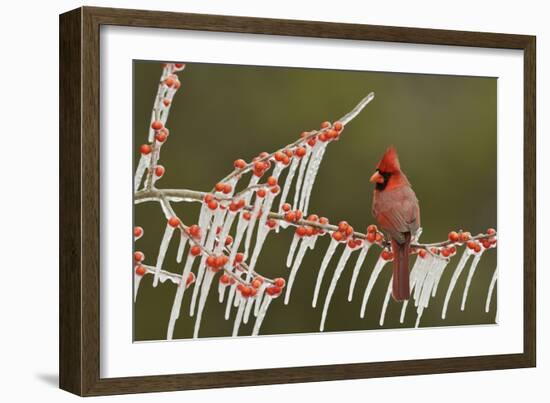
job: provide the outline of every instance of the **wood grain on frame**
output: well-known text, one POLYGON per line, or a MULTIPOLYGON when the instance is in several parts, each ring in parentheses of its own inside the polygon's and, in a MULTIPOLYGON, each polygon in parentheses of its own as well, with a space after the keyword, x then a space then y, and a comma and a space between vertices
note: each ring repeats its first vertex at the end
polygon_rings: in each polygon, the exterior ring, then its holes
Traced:
POLYGON ((536 366, 535 260, 536 248, 536 149, 535 136, 536 92, 536 42, 534 36, 318 22, 117 9, 83 7, 60 15, 60 350, 60 388, 82 396, 302 382, 515 368, 536 366), (326 38, 511 49, 524 50, 524 353, 515 354, 301 367, 121 378, 100 378, 99 255, 100 236, 99 207, 100 188, 99 153, 99 34, 101 25, 111 25, 326 38))

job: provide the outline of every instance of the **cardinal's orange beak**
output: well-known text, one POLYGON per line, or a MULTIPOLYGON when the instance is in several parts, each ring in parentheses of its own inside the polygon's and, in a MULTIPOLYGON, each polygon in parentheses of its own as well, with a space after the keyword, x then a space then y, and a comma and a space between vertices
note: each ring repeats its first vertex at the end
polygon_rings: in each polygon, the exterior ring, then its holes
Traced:
POLYGON ((375 183, 383 183, 384 181, 384 177, 378 172, 380 171, 376 171, 370 178, 370 182, 375 183))

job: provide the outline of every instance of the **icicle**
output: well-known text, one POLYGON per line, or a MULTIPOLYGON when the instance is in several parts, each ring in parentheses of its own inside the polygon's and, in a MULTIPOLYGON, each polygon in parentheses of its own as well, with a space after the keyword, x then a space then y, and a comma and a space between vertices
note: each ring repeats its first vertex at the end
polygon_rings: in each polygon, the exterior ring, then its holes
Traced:
POLYGON ((228 293, 228 296, 226 304, 226 308, 224 318, 225 316, 225 320, 228 320, 230 315, 231 309, 235 295, 236 289, 236 284, 230 285, 230 289, 228 293))
POLYGON ((153 283, 153 287, 157 287, 159 279, 159 275, 168 247, 174 231, 174 228, 168 224, 167 224, 160 246, 156 264, 153 283))
POLYGON ((450 284, 445 297, 444 304, 442 312, 442 319, 445 319, 448 305, 450 298, 456 284, 457 280, 464 268, 466 264, 468 259, 472 253, 469 248, 465 248, 465 249, 458 264, 453 273, 450 284))
POLYGON ((229 258, 229 265, 233 265, 234 261, 244 234, 246 229, 248 225, 248 221, 242 217, 243 213, 241 211, 237 225, 236 233, 235 238, 231 247, 231 252, 229 258))
POLYGON ((377 261, 369 279, 366 287, 361 306, 360 317, 364 319, 366 306, 371 292, 378 277, 383 268, 388 261, 387 261, 381 257, 379 257, 378 261, 377 261))
POLYGON ((143 277, 135 273, 134 274, 134 302, 135 302, 137 297, 138 291, 141 281, 143 277))
POLYGON ((245 256, 247 257, 249 256, 249 252, 252 236, 255 226, 259 212, 262 207, 263 202, 265 198, 260 198, 256 196, 252 212, 251 213, 251 217, 249 221, 246 235, 245 246, 245 256))
POLYGON ((301 190, 304 174, 305 170, 307 166, 311 155, 311 151, 308 151, 300 160, 300 164, 299 169, 298 176, 295 188, 293 207, 298 208, 300 200, 301 190))
POLYGON ((268 284, 265 281, 260 287, 258 291, 257 296, 255 302, 254 311, 254 315, 257 316, 259 312, 260 308, 262 304, 262 299, 266 297, 265 294, 265 288, 266 290, 268 284))
POLYGON ((299 243, 302 238, 298 235, 295 233, 290 246, 288 255, 287 256, 286 265, 289 269, 291 267, 295 252, 297 247, 299 243))
POLYGON ((186 235, 183 231, 179 231, 181 232, 179 246, 178 245, 177 257, 176 259, 177 263, 181 263, 186 244, 187 244, 188 237, 186 235))
POLYGON ((320 331, 324 331, 324 327, 329 306, 335 289, 340 276, 345 267, 347 262, 353 251, 353 249, 346 246, 338 262, 331 281, 326 297, 322 313, 322 317, 320 327, 320 331))
MULTIPOLYGON (((418 271, 423 271, 423 268, 426 264, 426 259, 419 256, 417 257, 414 264, 410 274, 410 289, 412 296, 415 289, 418 275, 418 271)), ((404 300, 402 308, 400 318, 400 323, 404 322, 405 315, 409 300, 404 300)))
POLYGON ((252 335, 256 337, 259 333, 261 326, 266 314, 270 304, 273 298, 271 296, 267 295, 266 295, 263 301, 255 322, 252 335))
POLYGON ((289 301, 294 280, 299 269, 305 254, 310 242, 312 242, 311 236, 310 238, 304 239, 301 244, 289 276, 285 295, 284 304, 287 305, 289 301))
POLYGON ((475 254, 474 258, 469 269, 465 287, 463 293, 463 295, 461 305, 461 311, 464 311, 465 307, 466 299, 467 299, 468 293, 473 276, 484 251, 484 249, 482 249, 479 253, 475 254))
POLYGON ((138 190, 142 181, 144 174, 148 166, 149 166, 151 154, 146 154, 148 155, 141 155, 140 159, 136 168, 136 170, 134 178, 134 191, 138 190))
POLYGON ((305 206, 305 201, 307 196, 315 162, 320 149, 321 145, 326 143, 320 142, 316 143, 308 154, 309 159, 307 162, 307 166, 305 169, 304 177, 302 185, 299 199, 298 208, 305 214, 307 214, 304 208, 305 206))
POLYGON ((314 162, 311 168, 310 167, 311 173, 308 183, 308 188, 305 197, 303 211, 306 215, 309 208, 309 204, 314 183, 323 157, 325 153, 326 149, 328 143, 322 143, 318 153, 315 158, 314 162))
POLYGON ((488 291, 485 307, 485 312, 488 313, 490 309, 490 305, 492 298, 494 288, 497 280, 498 274, 498 268, 496 268, 493 274, 488 291))
POLYGON ((352 301, 355 285, 361 268, 363 264, 369 250, 372 244, 371 242, 365 241, 359 255, 353 270, 352 278, 350 284, 348 296, 348 301, 352 301))
POLYGON ((232 334, 232 338, 238 336, 238 332, 240 325, 242 321, 244 311, 246 303, 246 299, 242 298, 240 303, 234 323, 232 334))
POLYGON ((278 211, 281 211, 282 207, 285 202, 290 190, 296 170, 300 161, 301 160, 297 158, 293 158, 291 163, 290 166, 288 174, 285 180, 285 183, 283 188, 280 202, 278 211))
POLYGON ((176 321, 179 317, 184 294, 186 290, 187 286, 187 279, 191 271, 195 258, 191 253, 187 257, 180 282, 178 284, 176 293, 172 307, 169 322, 167 334, 167 340, 172 340, 175 324, 176 321))
POLYGON ((389 302, 392 291, 393 275, 390 279, 384 299, 382 308, 380 316, 379 325, 382 326, 384 325, 385 317, 385 316, 389 302))
POLYGON ((420 294, 421 294, 424 282, 430 269, 435 262, 435 258, 431 255, 427 255, 423 258, 417 257, 424 260, 422 265, 418 267, 417 272, 415 276, 415 286, 413 295, 414 305, 418 307, 418 302, 420 298, 420 294))
POLYGON ((243 323, 246 324, 247 324, 249 319, 250 313, 254 304, 254 300, 255 302, 256 298, 248 298, 247 302, 246 300, 246 305, 243 317, 243 323))
POLYGON ((225 291, 227 287, 227 285, 220 282, 219 281, 218 287, 219 303, 223 303, 224 298, 225 294, 225 291))
MULTIPOLYGON (((212 270, 207 270, 202 284, 200 296, 197 311, 197 315, 195 321, 194 331, 193 338, 198 338, 202 317, 203 310, 208 296, 211 284, 215 274, 212 270)), ((194 286, 197 287, 197 285, 194 286)))
POLYGON ((331 237, 331 240, 326 252, 319 270, 315 286, 313 298, 312 303, 312 307, 316 307, 318 296, 324 275, 326 269, 332 258, 332 257, 340 243, 331 237))
POLYGON ((417 313, 417 318, 415 324, 415 328, 418 328, 420 323, 421 318, 423 313, 423 308, 420 308, 418 312, 417 313))

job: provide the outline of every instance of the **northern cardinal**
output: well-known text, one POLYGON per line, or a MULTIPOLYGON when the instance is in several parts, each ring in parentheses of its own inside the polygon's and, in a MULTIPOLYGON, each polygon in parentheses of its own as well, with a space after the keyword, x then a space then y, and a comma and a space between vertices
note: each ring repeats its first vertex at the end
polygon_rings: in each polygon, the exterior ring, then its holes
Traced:
POLYGON ((372 213, 382 230, 389 235, 394 256, 393 267, 392 297, 397 301, 407 300, 410 296, 409 271, 408 263, 409 257, 409 248, 412 238, 420 226, 420 212, 418 200, 406 176, 401 170, 397 153, 394 147, 390 146, 385 152, 377 167, 375 173, 371 176, 370 181, 375 184, 372 207, 372 213))

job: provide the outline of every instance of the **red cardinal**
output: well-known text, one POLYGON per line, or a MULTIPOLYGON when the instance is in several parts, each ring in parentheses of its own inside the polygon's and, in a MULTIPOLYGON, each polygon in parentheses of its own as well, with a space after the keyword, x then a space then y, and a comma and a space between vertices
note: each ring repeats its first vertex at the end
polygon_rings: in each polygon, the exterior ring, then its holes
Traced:
POLYGON ((416 232, 420 226, 420 212, 418 200, 405 174, 401 171, 398 156, 394 147, 390 146, 386 151, 378 164, 375 172, 370 179, 375 185, 372 208, 372 213, 381 228, 389 235, 394 255, 393 266, 393 272, 392 295, 395 300, 400 301, 409 299, 410 295, 409 272, 408 261, 411 238, 416 232))

